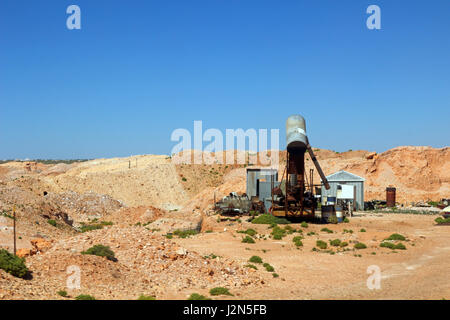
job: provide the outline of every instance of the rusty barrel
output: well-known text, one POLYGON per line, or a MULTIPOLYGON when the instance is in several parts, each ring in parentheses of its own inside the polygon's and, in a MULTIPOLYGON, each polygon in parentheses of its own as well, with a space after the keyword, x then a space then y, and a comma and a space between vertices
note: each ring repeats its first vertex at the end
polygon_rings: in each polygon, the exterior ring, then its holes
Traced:
POLYGON ((396 201, 396 188, 392 187, 387 187, 386 190, 386 203, 387 207, 395 207, 396 201))

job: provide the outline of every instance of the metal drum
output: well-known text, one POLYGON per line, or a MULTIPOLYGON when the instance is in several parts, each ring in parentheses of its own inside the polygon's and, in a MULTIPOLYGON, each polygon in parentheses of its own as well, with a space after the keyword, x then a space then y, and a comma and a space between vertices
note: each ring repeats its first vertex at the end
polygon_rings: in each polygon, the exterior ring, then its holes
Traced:
POLYGON ((386 206, 389 207, 395 207, 396 203, 396 188, 392 187, 388 187, 387 189, 386 187, 386 206))

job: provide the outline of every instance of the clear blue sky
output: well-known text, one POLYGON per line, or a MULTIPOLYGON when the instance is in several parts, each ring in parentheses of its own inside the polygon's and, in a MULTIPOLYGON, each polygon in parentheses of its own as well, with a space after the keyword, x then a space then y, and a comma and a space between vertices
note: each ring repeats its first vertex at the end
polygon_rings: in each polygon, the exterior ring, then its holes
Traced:
POLYGON ((399 145, 429 145, 435 147, 449 146, 450 136, 450 0, 368 1, 300 1, 232 0, 124 1, 78 0, 36 1, 0 0, 0 158, 88 158, 122 156, 134 154, 169 154, 175 143, 170 141, 171 132, 177 128, 193 129, 193 120, 202 120, 204 128, 281 128, 281 147, 284 147, 284 124, 289 115, 299 113, 306 118, 309 137, 313 146, 341 151, 360 149, 383 151, 399 145), (66 9, 71 3, 81 7, 82 30, 66 29, 66 9), (366 9, 371 3, 381 6, 381 30, 367 30, 366 25, 366 9))

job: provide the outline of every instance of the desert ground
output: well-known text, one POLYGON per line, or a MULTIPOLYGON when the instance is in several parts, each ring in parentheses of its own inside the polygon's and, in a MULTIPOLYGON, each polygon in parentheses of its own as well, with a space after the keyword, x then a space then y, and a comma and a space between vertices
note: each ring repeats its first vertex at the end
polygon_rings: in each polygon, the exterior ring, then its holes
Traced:
MULTIPOLYGON (((295 223, 277 226, 285 230, 282 239, 274 239, 270 225, 250 223, 248 215, 238 219, 220 220, 212 211, 214 195, 219 199, 231 192, 245 192, 246 165, 205 165, 175 164, 169 155, 144 155, 125 158, 97 159, 83 162, 51 164, 12 161, 0 165, 0 248, 13 252, 13 209, 16 213, 18 255, 23 257, 30 274, 23 280, 0 269, 0 299, 72 299, 81 294, 89 294, 98 299, 137 299, 141 294, 159 299, 185 299, 193 293, 216 299, 450 299, 450 281, 446 274, 450 266, 450 226, 435 224, 436 214, 404 214, 389 212, 356 212, 347 223, 333 224, 295 223), (109 246, 115 255, 117 261, 82 253, 97 244, 109 246), (368 266, 377 266, 381 271, 381 288, 368 289, 368 266), (405 250, 380 247, 391 234, 401 234, 406 240, 386 241, 394 244, 403 243, 405 250), (80 271, 80 287, 71 289, 66 286, 75 268, 80 271), (216 287, 226 287, 232 295, 210 296, 209 290, 216 287), (253 229, 253 243, 242 243, 247 229, 253 229), (275 270, 269 270, 261 263, 248 261, 253 256, 258 256, 275 270), (330 239, 346 242, 347 246, 331 246, 330 239), (327 249, 317 248, 317 240, 327 242, 327 249), (302 246, 294 244, 293 237, 302 237, 302 246), (178 231, 199 230, 185 237, 178 231), (364 243, 366 248, 356 249, 358 243, 364 243), (67 298, 57 293, 63 290, 67 291, 67 298)), ((412 147, 398 147, 379 154, 363 150, 338 153, 331 150, 315 149, 316 155, 326 175, 343 169, 365 178, 365 200, 384 199, 386 186, 396 186, 398 206, 406 209, 416 202, 438 201, 443 198, 450 198, 450 148, 412 147)), ((312 163, 307 156, 306 167, 312 169, 312 163)), ((286 155, 280 151, 280 162, 285 161, 286 155)))

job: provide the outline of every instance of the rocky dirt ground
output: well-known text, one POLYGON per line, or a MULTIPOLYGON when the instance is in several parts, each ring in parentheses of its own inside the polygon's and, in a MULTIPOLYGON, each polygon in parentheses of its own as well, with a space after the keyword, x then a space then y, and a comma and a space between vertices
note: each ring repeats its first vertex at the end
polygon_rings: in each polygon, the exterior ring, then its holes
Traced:
MULTIPOLYGON (((31 276, 26 280, 13 277, 0 269, 0 299, 63 299, 56 291, 67 290, 71 298, 81 294, 90 294, 99 299, 135 299, 142 294, 154 296, 158 299, 184 299, 193 292, 209 295, 209 289, 220 286, 228 288, 234 295, 213 298, 250 299, 438 299, 450 297, 450 282, 445 275, 450 265, 449 226, 435 226, 435 215, 380 214, 359 214, 348 223, 324 226, 311 224, 305 229, 294 223, 292 228, 303 229, 303 247, 296 248, 292 240, 296 233, 287 235, 281 240, 271 239, 268 225, 253 225, 244 218, 239 221, 218 221, 210 212, 215 194, 218 199, 232 191, 245 192, 246 165, 190 165, 173 163, 171 157, 147 155, 127 158, 99 159, 80 163, 49 165, 34 163, 12 162, 0 165, 0 248, 13 251, 12 214, 15 207, 19 254, 25 257, 31 276), (399 233, 407 237, 406 250, 380 248, 381 241, 393 233, 399 233), (378 265, 382 273, 381 290, 369 290, 366 284, 367 266, 378 265), (97 244, 109 245, 117 257, 116 262, 100 257, 80 253, 97 244), (348 250, 315 251, 317 240, 327 241, 337 239, 348 242, 348 250), (65 290, 69 266, 78 266, 81 273, 81 289, 65 290), (257 270, 248 267, 248 259, 255 254, 274 267, 277 277, 257 263, 257 270), (241 243, 244 234, 238 232, 249 228, 256 229, 255 243, 241 243), (185 238, 165 236, 175 230, 193 230, 202 232, 185 238), (359 242, 366 243, 367 249, 356 250, 352 247, 359 242), (85 226, 96 230, 80 233, 85 226), (331 229, 333 233, 320 231, 324 227, 331 229)), ((385 186, 396 185, 398 201, 405 204, 417 201, 439 200, 450 197, 450 148, 436 149, 425 147, 399 147, 380 154, 364 151, 335 152, 330 150, 314 150, 326 174, 346 170, 366 178, 365 199, 385 199, 385 186)), ((285 153, 280 152, 280 162, 285 161, 285 153)), ((307 155, 306 167, 313 167, 307 155)))

